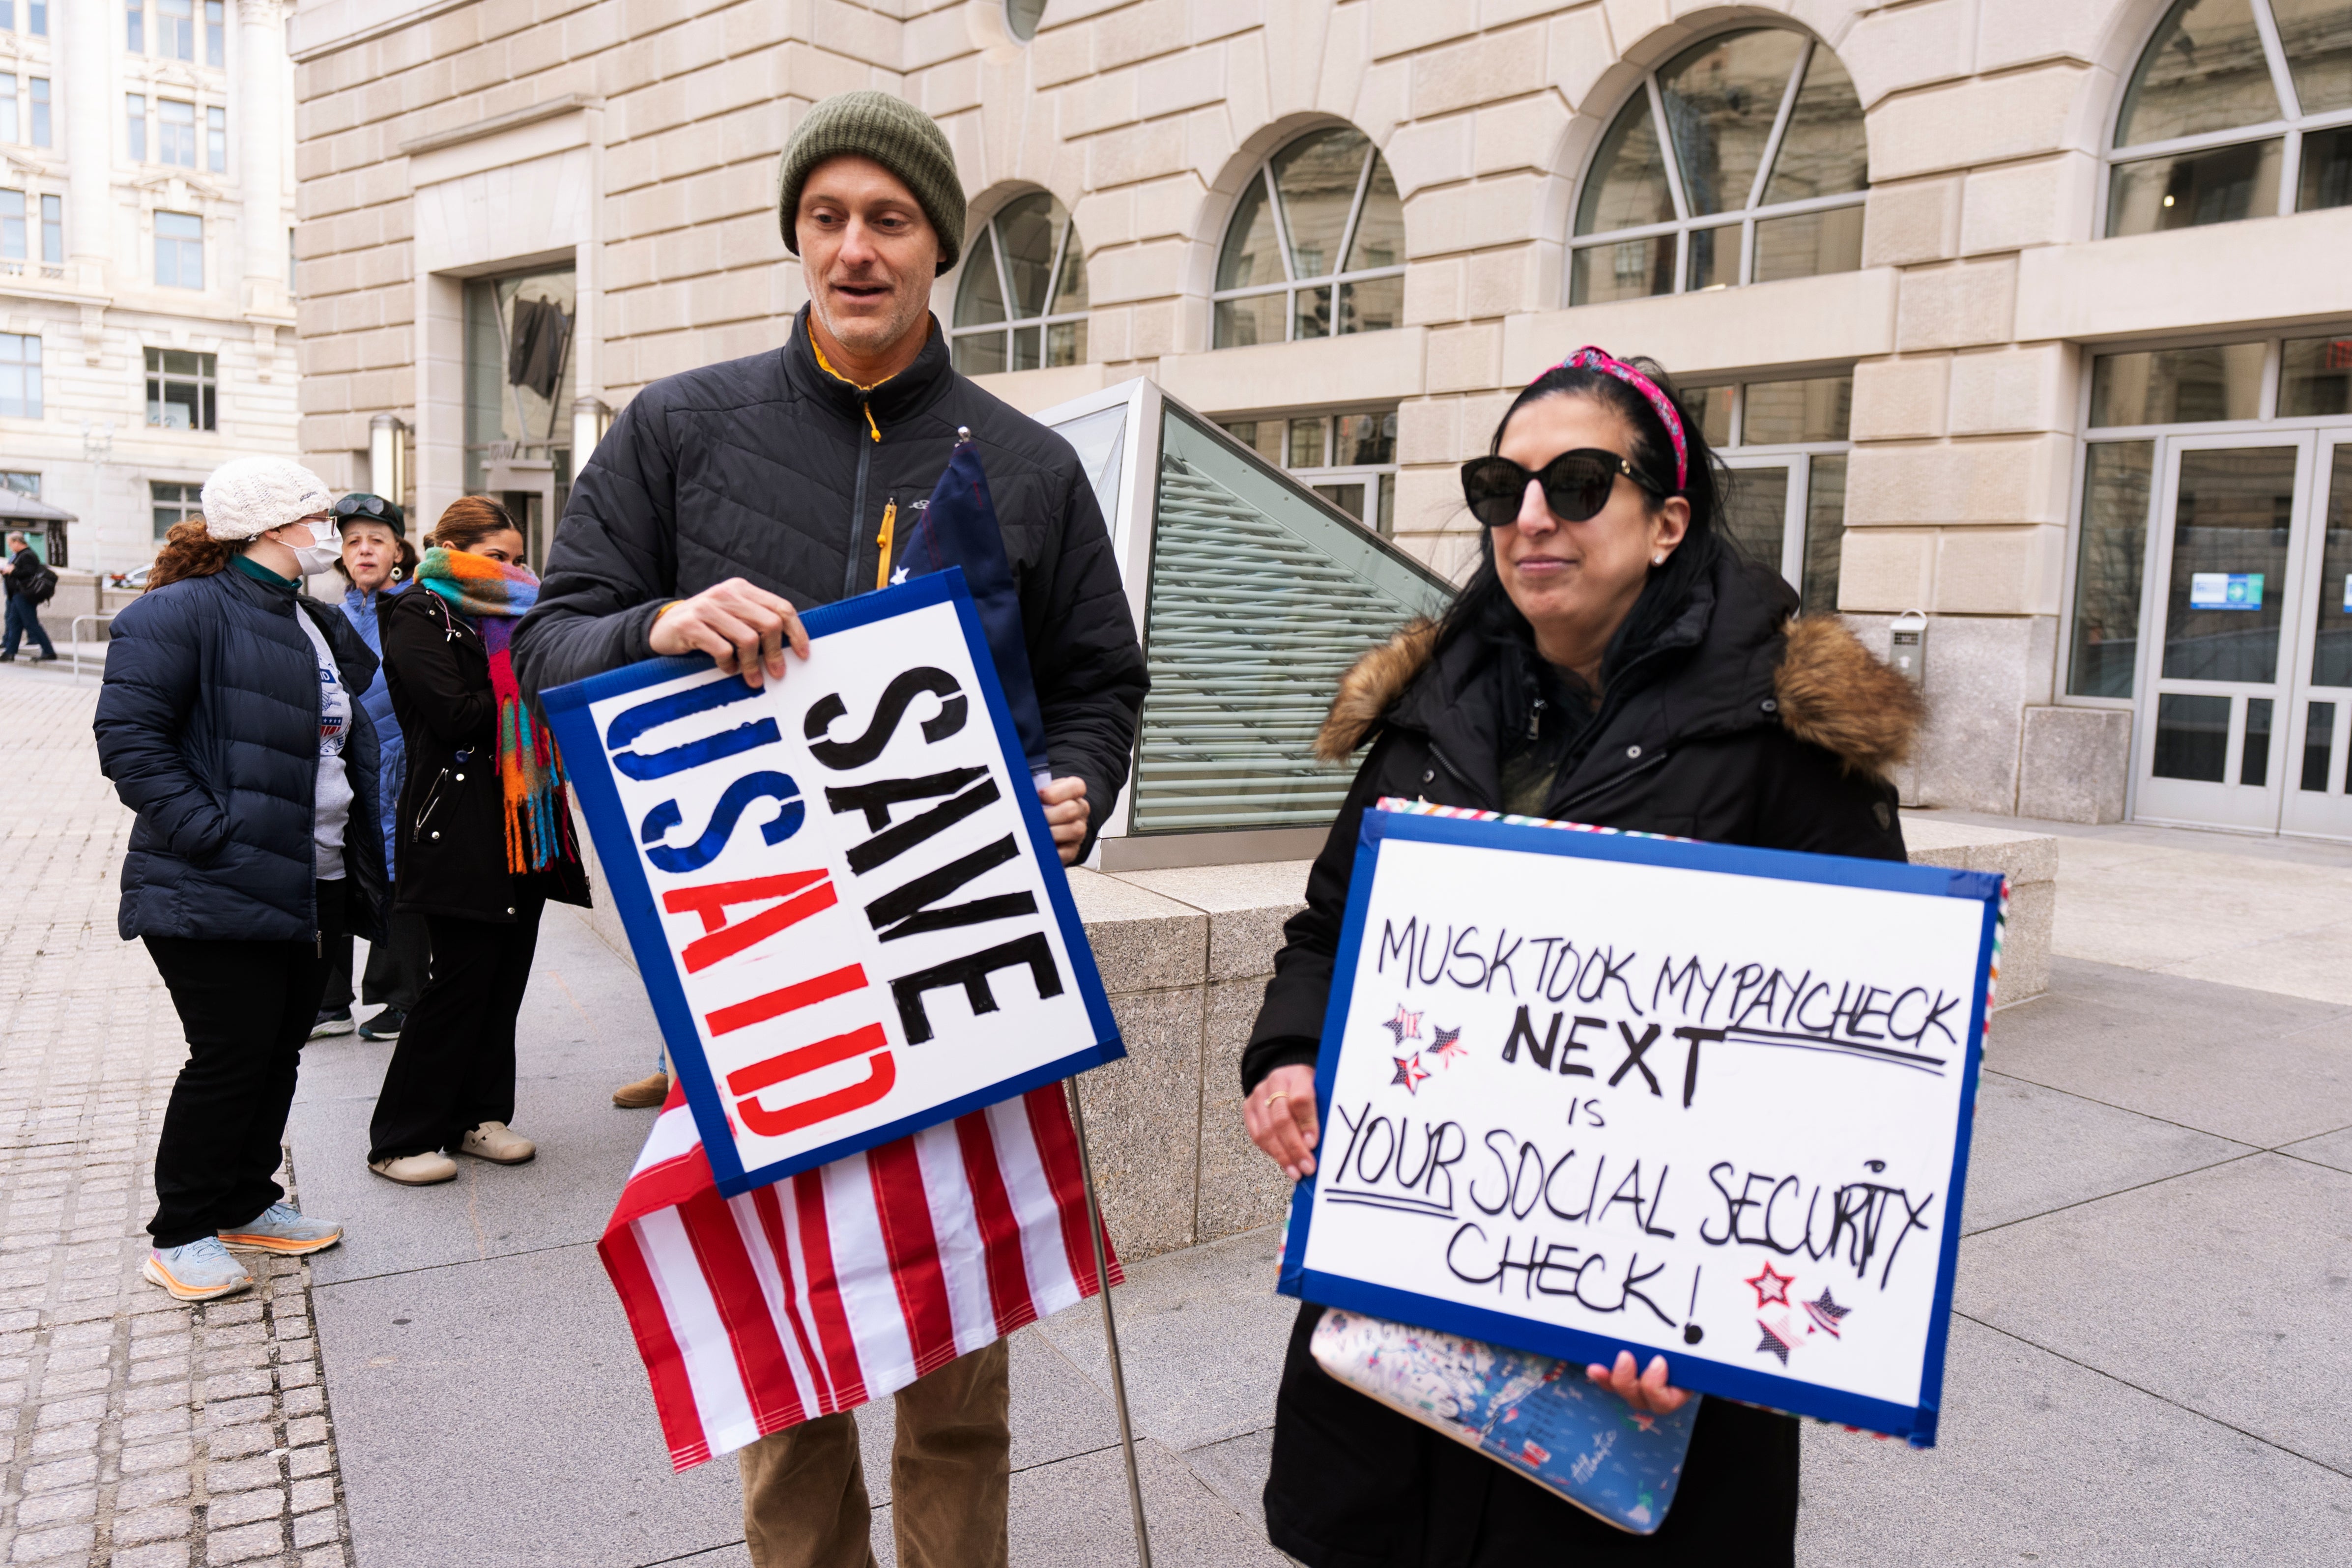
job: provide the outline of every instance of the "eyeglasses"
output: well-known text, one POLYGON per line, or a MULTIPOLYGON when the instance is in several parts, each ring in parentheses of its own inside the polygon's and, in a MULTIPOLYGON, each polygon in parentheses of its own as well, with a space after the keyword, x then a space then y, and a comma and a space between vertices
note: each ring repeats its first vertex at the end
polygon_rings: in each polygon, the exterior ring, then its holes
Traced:
POLYGON ((1599 449, 1574 449, 1559 455, 1536 472, 1500 455, 1476 458, 1462 465, 1465 499, 1474 517, 1487 528, 1508 526, 1518 517, 1529 481, 1540 484, 1549 508, 1565 522, 1588 521, 1606 506, 1620 474, 1654 493, 1664 494, 1620 455, 1599 449))
POLYGON ((397 528, 404 525, 404 519, 400 508, 382 497, 364 493, 352 493, 342 497, 334 503, 333 513, 339 518, 350 518, 361 516, 370 517, 391 523, 397 528))

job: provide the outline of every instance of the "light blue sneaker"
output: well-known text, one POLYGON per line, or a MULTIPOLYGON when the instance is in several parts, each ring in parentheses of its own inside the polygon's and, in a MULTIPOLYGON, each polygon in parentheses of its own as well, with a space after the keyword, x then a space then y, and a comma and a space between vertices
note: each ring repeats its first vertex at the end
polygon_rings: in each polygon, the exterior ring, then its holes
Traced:
POLYGON ((180 1301, 203 1301, 232 1294, 251 1286, 252 1277, 217 1238, 202 1238, 186 1245, 167 1249, 153 1249, 142 1266, 142 1276, 180 1301))
POLYGON ((227 1248, 294 1256, 311 1254, 337 1245, 343 1237, 341 1225, 308 1218, 282 1199, 243 1226, 221 1230, 218 1238, 227 1248))

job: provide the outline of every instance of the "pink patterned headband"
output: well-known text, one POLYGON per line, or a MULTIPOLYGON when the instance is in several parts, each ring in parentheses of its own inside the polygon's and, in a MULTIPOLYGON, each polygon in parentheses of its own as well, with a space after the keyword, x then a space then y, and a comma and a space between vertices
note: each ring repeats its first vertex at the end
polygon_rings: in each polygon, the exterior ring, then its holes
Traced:
POLYGON ((1597 347, 1589 345, 1574 351, 1552 369, 1595 369, 1625 383, 1643 395, 1659 415, 1668 433, 1675 454, 1677 491, 1687 488, 1687 445, 1682 421, 1674 402, 1648 376, 1597 347))

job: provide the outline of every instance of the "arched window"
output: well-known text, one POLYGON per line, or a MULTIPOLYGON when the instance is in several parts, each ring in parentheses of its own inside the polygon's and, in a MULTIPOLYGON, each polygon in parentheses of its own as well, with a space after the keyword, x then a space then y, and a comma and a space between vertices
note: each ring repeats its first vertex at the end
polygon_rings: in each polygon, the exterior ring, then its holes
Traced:
POLYGON ((2110 157, 2106 234, 2112 237, 2352 204, 2352 0, 2179 0, 2165 16, 2132 75, 2116 121, 2110 157))
POLYGON ((1862 107, 1852 80, 1832 50, 1790 30, 1757 28, 1716 36, 1685 51, 1650 76, 1604 134, 1579 198, 1570 272, 1571 305, 1854 270, 1859 267, 1867 165, 1862 107))
POLYGON ((1402 321, 1404 251, 1402 205, 1393 176, 1368 138, 1349 127, 1310 132, 1286 144, 1263 163, 1241 192, 1223 242, 1215 279, 1215 348, 1391 329, 1402 321))
POLYGON ((958 285, 951 337, 955 369, 968 375, 1078 364, 1086 361, 1087 295, 1083 250, 1067 211, 1050 193, 1037 191, 1013 199, 981 227, 971 242, 958 285))

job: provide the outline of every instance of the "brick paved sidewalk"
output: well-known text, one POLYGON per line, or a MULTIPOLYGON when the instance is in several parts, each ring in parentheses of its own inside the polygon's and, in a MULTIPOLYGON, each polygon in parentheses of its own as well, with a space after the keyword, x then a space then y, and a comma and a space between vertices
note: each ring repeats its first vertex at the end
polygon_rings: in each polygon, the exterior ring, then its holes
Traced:
POLYGON ((141 1280, 154 1143, 184 1046, 169 997, 142 947, 116 937, 117 874, 131 820, 98 771, 89 725, 98 683, 55 673, 0 669, 0 1563, 130 1568, 245 1563, 344 1568, 347 1527, 310 1317, 307 1264, 254 1257, 255 1291, 191 1310, 141 1280))

